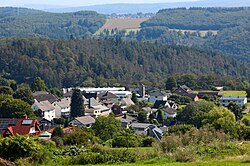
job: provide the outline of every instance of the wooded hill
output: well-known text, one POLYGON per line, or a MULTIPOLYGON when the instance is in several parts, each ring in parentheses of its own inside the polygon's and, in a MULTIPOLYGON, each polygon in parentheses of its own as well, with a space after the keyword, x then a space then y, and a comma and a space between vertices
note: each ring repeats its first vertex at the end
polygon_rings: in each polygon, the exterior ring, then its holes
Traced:
POLYGON ((52 13, 29 9, 21 8, 15 8, 7 7, 5 8, 0 8, 0 38, 17 37, 38 37, 59 38, 63 38, 67 39, 72 38, 77 38, 88 37, 95 32, 104 24, 106 20, 105 16, 92 11, 86 11, 71 13, 62 13, 60 14, 56 13, 52 13))
POLYGON ((140 25, 143 27, 160 26, 164 26, 173 29, 197 30, 221 30, 227 28, 245 25, 247 23, 249 23, 250 17, 250 8, 245 8, 191 8, 187 9, 185 8, 169 9, 165 9, 161 10, 152 18, 145 22, 140 25))
POLYGON ((136 39, 140 41, 154 41, 156 40, 162 43, 169 44, 185 45, 192 46, 194 45, 203 48, 209 49, 215 51, 221 52, 224 54, 234 56, 250 62, 250 41, 250 7, 242 7, 240 8, 192 8, 188 9, 184 8, 174 9, 168 9, 160 10, 155 16, 141 24, 142 30, 136 35, 136 39), (203 37, 199 32, 201 30, 206 30, 207 34, 203 37), (216 35, 209 30, 214 30, 218 31, 216 35), (184 33, 178 30, 186 30, 186 32, 184 33), (194 30, 198 32, 189 32, 190 30, 194 30), (169 29, 176 29, 174 31, 169 29))
POLYGON ((100 86, 104 79, 115 80, 115 82, 119 82, 123 85, 128 85, 135 81, 147 80, 156 85, 165 80, 168 75, 179 73, 212 74, 223 76, 243 77, 250 81, 250 66, 246 63, 241 62, 234 59, 226 57, 222 55, 199 49, 180 46, 169 46, 156 43, 150 43, 124 42, 120 40, 96 40, 92 39, 84 40, 58 40, 35 38, 30 39, 0 39, 0 71, 4 76, 15 80, 19 83, 24 82, 28 82, 39 76, 43 79, 49 87, 76 86, 82 85, 84 81, 88 80, 90 84, 92 80, 96 82, 95 86, 100 86))

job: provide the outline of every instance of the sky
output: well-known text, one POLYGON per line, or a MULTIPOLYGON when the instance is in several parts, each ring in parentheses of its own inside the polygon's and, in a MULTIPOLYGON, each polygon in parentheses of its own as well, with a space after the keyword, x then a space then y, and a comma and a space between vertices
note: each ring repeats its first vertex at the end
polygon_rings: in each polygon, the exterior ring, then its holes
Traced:
POLYGON ((200 1, 198 0, 0 0, 0 5, 1 7, 6 6, 17 6, 21 7, 28 4, 38 4, 49 5, 64 6, 68 6, 66 7, 73 6, 84 6, 100 4, 104 4, 121 3, 167 3, 176 2, 195 1, 200 1))

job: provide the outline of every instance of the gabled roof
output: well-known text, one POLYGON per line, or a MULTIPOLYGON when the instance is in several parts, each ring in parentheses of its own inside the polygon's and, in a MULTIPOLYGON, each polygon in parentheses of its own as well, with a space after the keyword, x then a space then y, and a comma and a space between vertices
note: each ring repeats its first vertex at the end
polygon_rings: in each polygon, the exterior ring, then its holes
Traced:
POLYGON ((36 131, 35 135, 39 134, 41 131, 39 127, 39 122, 35 119, 16 119, 17 123, 14 125, 10 125, 6 128, 2 130, 4 130, 8 131, 12 134, 11 135, 21 134, 19 135, 26 135, 30 134, 30 129, 33 127, 35 127, 36 131))
POLYGON ((18 120, 19 119, 14 119, 4 118, 0 118, 0 130, 1 132, 4 128, 5 129, 10 125, 16 125, 18 120))
POLYGON ((123 98, 121 101, 121 105, 123 106, 127 106, 128 107, 136 104, 129 98, 123 98))
POLYGON ((49 101, 51 103, 52 103, 58 100, 58 98, 54 96, 54 95, 47 92, 41 91, 38 91, 36 92, 33 93, 34 98, 39 102, 48 100, 46 101, 49 101))
POLYGON ((35 105, 42 111, 52 110, 55 109, 53 105, 48 101, 42 101, 40 102, 35 102, 34 105, 35 105))
POLYGON ((166 93, 162 91, 158 90, 156 91, 150 92, 150 96, 167 96, 167 93, 166 93))
POLYGON ((53 102, 59 106, 59 107, 64 108, 70 107, 71 101, 71 99, 69 98, 65 98, 61 99, 57 100, 59 101, 53 102))
POLYGON ((64 96, 62 97, 71 98, 73 94, 73 90, 72 90, 70 91, 69 91, 62 95, 64 96))
POLYGON ((183 85, 179 87, 181 88, 187 92, 192 92, 191 88, 187 87, 189 86, 183 85))
POLYGON ((168 101, 156 100, 152 108, 157 108, 157 109, 168 104, 168 101))
POLYGON ((170 115, 175 115, 177 111, 175 109, 171 108, 167 108, 169 107, 165 108, 162 110, 170 115))
POLYGON ((133 128, 145 128, 143 129, 147 128, 153 124, 143 123, 132 123, 131 126, 133 128))
POLYGON ((108 92, 105 92, 98 94, 99 99, 101 100, 105 100, 110 99, 119 98, 119 97, 112 93, 107 91, 108 92))
POLYGON ((83 117, 78 117, 74 119, 76 120, 82 124, 84 125, 93 124, 95 123, 95 119, 93 117, 89 116, 81 116, 83 117))

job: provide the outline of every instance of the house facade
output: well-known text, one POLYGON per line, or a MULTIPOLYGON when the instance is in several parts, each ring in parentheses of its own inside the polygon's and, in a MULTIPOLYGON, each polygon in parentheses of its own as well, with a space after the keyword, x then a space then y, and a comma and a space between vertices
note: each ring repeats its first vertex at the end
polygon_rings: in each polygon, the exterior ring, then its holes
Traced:
POLYGON ((152 92, 151 91, 150 96, 148 100, 150 102, 154 103, 159 100, 162 101, 167 101, 168 97, 166 93, 161 91, 154 91, 156 92, 152 92))
POLYGON ((236 103, 238 106, 243 107, 246 103, 247 105, 247 97, 241 96, 235 96, 237 97, 231 96, 222 96, 219 100, 221 105, 223 106, 227 106, 231 103, 236 103))
POLYGON ((52 121, 55 117, 55 108, 49 101, 45 101, 37 102, 37 101, 32 105, 32 109, 35 111, 41 110, 42 114, 42 117, 50 121, 52 121))

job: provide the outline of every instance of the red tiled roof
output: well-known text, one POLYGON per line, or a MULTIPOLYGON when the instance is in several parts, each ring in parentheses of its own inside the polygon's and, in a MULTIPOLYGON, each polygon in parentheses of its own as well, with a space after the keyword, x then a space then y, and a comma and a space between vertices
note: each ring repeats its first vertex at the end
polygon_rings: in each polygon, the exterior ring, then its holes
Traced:
POLYGON ((17 121, 16 125, 12 125, 8 126, 5 130, 4 128, 5 131, 3 135, 6 136, 19 134, 20 135, 39 135, 41 131, 39 127, 39 124, 37 120, 36 119, 17 119, 17 121), (35 127, 35 133, 30 133, 30 131, 32 127, 35 127), (30 120, 30 123, 26 124, 23 124, 23 122, 24 120, 28 120, 28 121, 30 120), (6 134, 6 133, 8 131, 12 134, 6 134))

